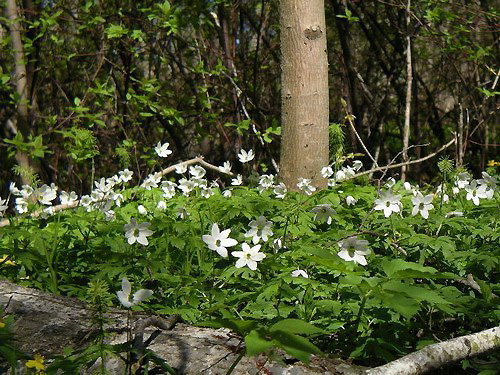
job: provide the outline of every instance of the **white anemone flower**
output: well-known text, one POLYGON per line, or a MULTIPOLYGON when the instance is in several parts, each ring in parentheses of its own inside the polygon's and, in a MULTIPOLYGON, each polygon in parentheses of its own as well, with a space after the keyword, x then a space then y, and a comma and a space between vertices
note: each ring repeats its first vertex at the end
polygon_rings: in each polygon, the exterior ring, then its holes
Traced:
POLYGON ((354 160, 353 163, 353 167, 355 171, 359 171, 363 166, 363 165, 362 161, 358 160, 354 160))
POLYGON ((396 184, 396 180, 393 178, 391 177, 386 181, 385 186, 389 189, 390 189, 396 184))
POLYGON ((167 207, 166 204, 166 202, 164 200, 160 200, 157 204, 156 208, 161 211, 165 211, 167 207))
POLYGON ((4 199, 0 198, 0 217, 3 216, 3 213, 6 209, 7 211, 8 206, 7 203, 9 202, 6 200, 2 200, 4 199))
POLYGON ((261 238, 264 242, 268 240, 269 237, 273 235, 273 231, 271 229, 272 222, 266 220, 265 216, 259 216, 257 220, 253 220, 249 223, 250 229, 245 233, 245 237, 252 237, 252 243, 257 244, 261 238))
POLYGON ((495 177, 491 176, 487 173, 486 172, 482 172, 482 176, 483 178, 476 181, 480 184, 480 190, 481 188, 483 192, 487 199, 492 199, 494 195, 495 189, 496 191, 497 182, 495 177))
POLYGON ((120 302, 125 308, 129 308, 138 304, 150 297, 154 293, 150 290, 146 289, 141 289, 135 292, 132 297, 132 301, 128 300, 131 292, 131 285, 127 278, 123 276, 122 281, 122 290, 118 291, 117 296, 120 302))
POLYGON ((433 209, 434 207, 432 203, 433 198, 433 194, 429 194, 424 197, 422 193, 417 191, 417 195, 411 198, 411 200, 413 204, 412 216, 413 216, 417 215, 420 211, 421 216, 425 219, 429 218, 429 211, 433 209))
POLYGON ((466 185, 465 187, 466 193, 467 191, 466 198, 468 200, 472 200, 473 204, 477 206, 478 206, 480 202, 480 199, 487 198, 487 197, 486 193, 484 189, 478 186, 476 180, 473 180, 470 184, 466 185))
POLYGON ((203 178, 205 176, 206 172, 206 170, 202 167, 198 165, 194 166, 190 166, 189 168, 189 172, 192 177, 192 178, 199 179, 203 178))
POLYGON ((169 144, 168 142, 162 145, 160 140, 155 148, 155 150, 158 156, 164 158, 168 157, 172 152, 169 148, 169 144))
POLYGON ((226 198, 230 198, 232 196, 232 192, 231 189, 227 189, 222 192, 222 196, 226 198))
POLYGON ((36 196, 39 203, 46 205, 52 205, 52 200, 56 199, 57 195, 57 187, 53 186, 49 186, 45 184, 35 191, 35 196, 36 196))
POLYGON ((187 169, 187 165, 185 164, 178 164, 173 168, 175 168, 175 172, 178 174, 182 174, 186 173, 187 169))
POLYGON ((336 214, 336 210, 332 209, 330 204, 320 204, 316 206, 311 210, 315 215, 313 220, 324 221, 329 225, 332 223, 332 215, 336 214))
POLYGON ((278 199, 284 199, 285 196, 287 192, 287 189, 285 184, 281 182, 282 183, 280 183, 274 187, 273 192, 278 199))
POLYGON ((401 195, 393 195, 392 190, 388 190, 380 193, 380 197, 375 200, 375 205, 374 210, 384 210, 384 217, 388 217, 394 212, 400 212, 400 208, 401 202, 400 204, 401 195))
POLYGON ((206 243, 209 249, 217 252, 221 257, 227 257, 228 253, 227 251, 227 247, 235 246, 238 243, 235 239, 229 238, 229 236, 231 229, 220 231, 218 225, 214 223, 211 230, 211 234, 202 236, 202 240, 206 243))
POLYGON ((231 174, 231 171, 232 167, 230 162, 229 161, 225 161, 222 166, 220 166, 218 167, 221 172, 227 174, 231 174))
POLYGON ((459 189, 463 189, 464 188, 468 185, 471 178, 471 175, 467 172, 460 172, 456 177, 455 185, 457 185, 459 189))
POLYGON ((308 278, 308 275, 306 271, 299 269, 295 270, 291 273, 292 278, 293 277, 299 277, 308 278))
POLYGON ((118 172, 120 180, 125 183, 131 180, 133 176, 133 172, 127 169, 122 170, 124 171, 120 171, 118 172))
POLYGON ((334 173, 333 168, 330 166, 326 166, 321 169, 321 176, 324 178, 330 178, 334 173))
POLYGON ((129 244, 131 245, 137 242, 140 244, 145 246, 149 244, 147 237, 153 234, 154 232, 147 228, 152 224, 145 222, 138 224, 134 218, 131 218, 130 224, 124 224, 125 236, 129 244))
POLYGON ((404 182, 403 186, 404 188, 407 192, 411 192, 412 191, 412 187, 410 183, 408 182, 404 182))
POLYGON ((18 197, 15 201, 16 205, 16 209, 19 214, 22 214, 28 212, 28 202, 22 197, 18 197))
POLYGON ((185 196, 188 196, 191 191, 195 188, 195 182, 191 180, 188 180, 184 178, 183 178, 179 180, 178 188, 182 191, 185 196))
POLYGON ((315 190, 316 192, 316 187, 312 186, 311 183, 311 179, 301 178, 299 178, 299 181, 296 186, 307 195, 311 195, 315 190))
POLYGON ((188 211, 187 211, 185 207, 178 207, 176 211, 176 216, 181 219, 185 219, 186 218, 190 215, 188 211))
POLYGON ((461 217, 463 216, 463 212, 459 211, 453 211, 449 212, 445 214, 445 218, 454 217, 454 216, 461 217))
POLYGON ((147 212, 146 208, 143 205, 139 205, 137 208, 137 209, 139 213, 139 214, 144 215, 148 214, 147 213, 147 212))
POLYGON ((20 191, 16 186, 15 182, 11 182, 9 186, 9 190, 12 194, 17 195, 21 194, 20 193, 20 191))
POLYGON ((347 177, 345 172, 342 168, 335 173, 335 180, 339 182, 345 180, 347 177))
POLYGON ((243 179, 242 181, 242 176, 243 175, 239 174, 235 178, 231 180, 231 185, 236 186, 242 185, 243 179))
POLYGON ((175 196, 176 192, 176 183, 169 181, 163 181, 161 187, 161 188, 163 192, 162 196, 167 199, 170 199, 175 196))
POLYGON ((238 156, 238 158, 241 163, 245 163, 249 162, 254 159, 255 155, 252 149, 251 148, 248 152, 243 149, 241 149, 237 156, 238 156))
POLYGON ((336 180, 334 178, 330 178, 329 180, 328 178, 328 185, 329 187, 333 187, 336 186, 336 180))
POLYGON ((352 261, 361 265, 367 265, 367 262, 365 258, 370 252, 368 248, 368 240, 358 240, 356 236, 352 236, 343 240, 338 243, 340 250, 337 254, 339 257, 347 261, 352 261))
POLYGON ((247 266, 252 270, 257 270, 257 261, 262 261, 266 256, 266 254, 260 252, 261 245, 256 245, 251 247, 246 243, 242 243, 242 251, 237 251, 230 253, 235 257, 240 258, 236 261, 235 268, 241 268, 247 266))
POLYGON ((353 196, 349 195, 350 196, 347 196, 345 200, 346 200, 347 205, 352 206, 350 205, 355 205, 357 201, 353 196))
POLYGON ((261 187, 263 191, 273 186, 275 178, 275 176, 273 175, 264 175, 266 174, 259 176, 259 187, 261 187))
POLYGON ((66 205, 70 205, 77 201, 78 197, 76 193, 73 191, 72 191, 69 193, 65 191, 62 191, 59 196, 59 197, 61 204, 66 205))

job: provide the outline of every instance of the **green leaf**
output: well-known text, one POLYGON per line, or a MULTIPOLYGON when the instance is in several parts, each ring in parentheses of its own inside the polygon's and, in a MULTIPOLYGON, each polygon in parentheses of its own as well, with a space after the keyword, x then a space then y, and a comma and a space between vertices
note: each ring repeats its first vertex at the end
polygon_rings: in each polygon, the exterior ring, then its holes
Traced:
POLYGON ((285 319, 278 322, 271 326, 269 330, 272 332, 280 330, 283 331, 296 334, 315 334, 324 333, 323 330, 313 325, 302 320, 296 319, 285 319))
POLYGON ((245 336, 246 353, 250 356, 254 356, 259 354, 273 347, 273 343, 267 340, 260 335, 258 331, 252 330, 249 334, 245 336))
POLYGON ((285 350, 289 354, 307 364, 309 363, 310 354, 315 354, 317 355, 322 354, 321 350, 314 345, 307 339, 303 337, 296 335, 292 333, 287 332, 281 331, 275 331, 271 333, 273 340, 277 345, 285 350))
POLYGON ((424 274, 431 275, 436 274, 437 270, 431 267, 423 266, 417 263, 407 262, 401 259, 394 259, 390 260, 384 260, 382 263, 382 268, 388 277, 400 276, 405 276, 404 271, 409 270, 414 270, 420 272, 424 274))

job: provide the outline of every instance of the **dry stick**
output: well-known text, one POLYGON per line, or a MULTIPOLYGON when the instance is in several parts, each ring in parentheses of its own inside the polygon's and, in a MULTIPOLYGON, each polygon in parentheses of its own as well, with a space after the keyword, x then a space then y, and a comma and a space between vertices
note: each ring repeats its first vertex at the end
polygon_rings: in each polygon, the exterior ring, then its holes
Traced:
MULTIPOLYGON (((407 40, 407 84, 406 102, 405 113, 405 123, 403 131, 403 161, 408 163, 408 150, 410 130, 411 103, 412 89, 412 83, 411 40, 409 33, 410 17, 410 10, 411 0, 408 0, 407 5, 407 15, 406 20, 407 32, 408 34, 406 38, 407 40)), ((404 164, 401 169, 401 180, 404 182, 406 179, 408 164, 404 164)))
POLYGON ((364 150, 377 168, 378 168, 378 165, 376 159, 374 159, 370 152, 368 150, 357 131, 356 130, 354 125, 352 119, 354 116, 348 113, 346 117, 351 128, 355 134, 358 140, 361 144, 364 150))
MULTIPOLYGON (((184 165, 188 166, 194 164, 199 164, 207 168, 233 177, 235 173, 223 171, 218 167, 205 161, 201 155, 197 157, 183 162, 178 163, 167 168, 159 172, 162 176, 166 174, 170 173, 175 170, 176 167, 184 165)), ((74 208, 80 205, 80 199, 70 204, 63 204, 52 206, 52 211, 53 213, 72 208, 74 208)), ((36 218, 42 214, 43 210, 39 210, 30 214, 30 218, 36 218)), ((5 219, 0 222, 0 227, 8 226, 10 223, 9 219, 5 219)))
POLYGON ((444 145, 439 149, 433 153, 426 156, 422 158, 418 159, 391 165, 390 164, 386 166, 382 167, 375 168, 370 170, 359 173, 347 179, 349 179, 355 178, 372 173, 383 171, 387 171, 389 169, 398 168, 406 164, 409 165, 419 163, 429 159, 433 157, 439 153, 453 144, 457 140, 453 139, 448 142, 448 143, 444 145))

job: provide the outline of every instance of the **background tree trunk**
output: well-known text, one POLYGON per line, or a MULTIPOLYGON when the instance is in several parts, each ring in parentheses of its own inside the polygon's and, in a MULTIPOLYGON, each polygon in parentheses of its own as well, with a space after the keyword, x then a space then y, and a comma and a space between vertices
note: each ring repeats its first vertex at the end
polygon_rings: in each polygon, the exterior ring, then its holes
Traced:
POLYGON ((328 70, 324 5, 324 0, 280 0, 280 13, 281 47, 282 59, 281 63, 282 131, 280 165, 280 177, 290 190, 297 190, 296 185, 300 177, 312 179, 313 186, 326 187, 326 180, 321 177, 320 172, 321 168, 329 164, 328 135, 328 113, 329 109, 328 84, 328 70))
MULTIPOLYGON (((21 27, 18 19, 19 15, 17 7, 16 0, 6 0, 6 14, 9 21, 9 29, 11 37, 15 63, 15 74, 16 90, 19 97, 17 108, 17 130, 22 135, 24 139, 29 135, 28 102, 28 84, 25 61, 24 60, 24 50, 21 35, 21 27)), ((15 157, 18 164, 22 169, 31 170, 29 157, 25 152, 18 150, 15 157)), ((23 184, 30 184, 30 180, 22 173, 21 178, 23 184)))

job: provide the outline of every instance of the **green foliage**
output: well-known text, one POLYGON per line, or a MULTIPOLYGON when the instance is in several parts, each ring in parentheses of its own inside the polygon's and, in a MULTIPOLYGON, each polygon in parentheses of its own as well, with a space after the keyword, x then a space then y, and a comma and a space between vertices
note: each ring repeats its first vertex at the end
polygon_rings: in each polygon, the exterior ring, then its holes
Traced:
MULTIPOLYGON (((91 130, 78 127, 73 127, 67 130, 57 131, 64 136, 63 137, 69 141, 65 143, 65 148, 68 154, 75 162, 79 163, 92 158, 99 154, 97 147, 97 141, 91 130)), ((75 102, 79 105, 79 99, 75 102)))
MULTIPOLYGON (((161 189, 114 187, 115 192, 123 194, 123 204, 113 207, 115 220, 111 220, 96 206, 90 211, 80 207, 38 220, 13 217, 9 226, 0 228, 0 246, 12 264, 2 264, 2 274, 18 283, 75 296, 89 303, 96 312, 95 323, 103 329, 103 314, 110 304, 118 304, 114 294, 120 289, 120 279, 126 275, 137 286, 153 290, 153 296, 144 303, 132 307, 133 310, 149 309, 160 314, 178 314, 186 322, 213 327, 227 327, 240 335, 249 356, 264 353, 275 355, 277 348, 306 363, 310 355, 336 352, 369 365, 394 359, 428 343, 488 327, 498 321, 500 284, 497 273, 500 256, 497 244, 500 237, 497 209, 498 192, 490 199, 481 199, 480 205, 473 204, 462 189, 454 199, 429 210, 429 219, 411 215, 413 194, 404 190, 399 182, 391 189, 402 196, 402 214, 385 217, 382 212, 372 210, 378 193, 375 187, 346 181, 310 196, 289 192, 284 199, 274 199, 270 189, 239 186, 231 188, 232 196, 226 199, 218 188, 211 187, 213 195, 207 198, 202 195, 205 188, 200 185, 187 195, 176 195, 165 201, 166 209, 157 209, 158 202, 164 199, 161 189), (201 236, 211 233, 214 222, 222 230, 231 228, 230 237, 241 243, 251 241, 247 234, 250 221, 261 216, 271 222, 272 238, 260 244, 265 257, 254 270, 247 267, 236 268, 233 253, 238 247, 228 248, 229 256, 223 257, 208 248, 201 236), (363 266, 340 257, 341 241, 354 235, 368 242, 367 266, 363 266), (124 227, 132 219, 151 223, 147 246, 136 243, 129 245, 124 227), (334 210, 331 224, 317 218, 311 210, 319 204, 329 204, 334 210), (474 290, 459 282, 467 277, 473 277, 481 290, 474 290), (307 271, 308 278, 291 276, 296 269, 307 271), (357 201, 352 207, 345 203, 348 195, 357 201), (138 204, 145 206, 146 213, 138 213, 138 204), (456 216, 455 211, 462 211, 464 216, 456 216), (282 239, 278 247, 273 239, 282 239), (457 317, 450 325, 449 317, 457 317)), ((53 362, 65 368, 78 368, 84 363, 80 358, 103 358, 113 352, 123 352, 127 347, 106 347, 103 333, 91 348, 71 352, 53 362)))

